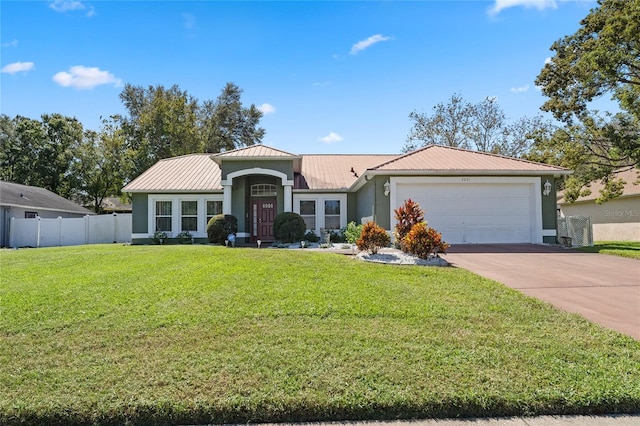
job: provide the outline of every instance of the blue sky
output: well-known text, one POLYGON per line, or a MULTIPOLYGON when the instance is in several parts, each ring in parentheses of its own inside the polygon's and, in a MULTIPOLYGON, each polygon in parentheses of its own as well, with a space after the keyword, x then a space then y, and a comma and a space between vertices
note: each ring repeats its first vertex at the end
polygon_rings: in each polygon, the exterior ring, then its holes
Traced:
POLYGON ((266 129, 265 144, 294 153, 399 153, 412 126, 408 116, 412 110, 429 112, 434 105, 458 93, 473 104, 494 95, 510 119, 536 115, 545 99, 533 84, 554 41, 577 30, 580 21, 597 3, 589 0, 396 1, 280 1, 276 2, 158 1, 4 1, 0 2, 1 30, 1 112, 10 116, 21 115, 38 119, 42 113, 60 113, 78 118, 86 128, 98 129, 101 116, 126 113, 118 96, 124 84, 177 86, 200 100, 215 99, 226 82, 234 82, 244 90, 242 103, 259 105, 265 113, 260 125, 266 129))

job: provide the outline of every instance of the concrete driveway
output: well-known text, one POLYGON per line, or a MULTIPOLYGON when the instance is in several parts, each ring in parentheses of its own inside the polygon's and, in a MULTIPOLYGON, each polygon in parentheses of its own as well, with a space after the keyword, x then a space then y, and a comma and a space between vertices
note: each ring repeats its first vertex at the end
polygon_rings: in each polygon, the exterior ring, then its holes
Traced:
POLYGON ((587 253, 550 246, 523 244, 502 244, 498 245, 453 245, 445 257, 454 266, 466 269, 488 278, 498 281, 527 295, 546 301, 563 310, 579 314, 592 321, 612 329, 622 332, 640 340, 640 260, 594 253, 587 253))

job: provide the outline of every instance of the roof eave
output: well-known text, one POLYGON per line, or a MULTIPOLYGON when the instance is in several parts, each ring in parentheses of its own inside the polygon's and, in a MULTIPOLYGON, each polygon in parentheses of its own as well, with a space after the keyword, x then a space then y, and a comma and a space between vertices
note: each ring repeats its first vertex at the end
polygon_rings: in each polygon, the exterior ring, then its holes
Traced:
POLYGON ((226 161, 268 161, 272 160, 279 161, 293 161, 295 165, 299 165, 303 157, 299 155, 281 156, 228 156, 228 157, 216 154, 213 154, 208 157, 217 164, 221 166, 223 160, 226 161))
POLYGON ((555 177, 570 175, 574 172, 568 169, 556 170, 483 170, 484 169, 476 170, 461 169, 455 170, 431 170, 427 169, 423 170, 376 170, 368 169, 350 186, 349 191, 357 191, 374 176, 382 175, 387 176, 547 176, 551 175, 555 177))
POLYGON ((162 189, 132 189, 134 190, 122 188, 122 192, 131 194, 136 193, 160 194, 175 193, 223 193, 223 188, 215 189, 172 189, 168 188, 162 189))
MULTIPOLYGON (((558 204, 565 205, 571 205, 587 203, 595 203, 597 197, 593 197, 589 196, 589 198, 584 198, 578 199, 571 203, 564 200, 564 195, 557 201, 558 204)), ((640 193, 632 193, 626 194, 624 193, 619 196, 608 200, 600 204, 603 205, 610 201, 620 200, 624 200, 630 198, 636 197, 640 197, 640 193)))
POLYGON ((350 191, 350 188, 345 187, 341 187, 339 188, 335 188, 313 189, 294 189, 293 188, 292 193, 345 193, 350 191))
POLYGON ((8 207, 26 209, 34 209, 48 211, 53 211, 57 212, 79 214, 89 215, 93 215, 96 213, 89 210, 84 211, 80 210, 62 209, 53 208, 34 205, 24 205, 8 203, 0 203, 0 205, 4 207, 8 207))

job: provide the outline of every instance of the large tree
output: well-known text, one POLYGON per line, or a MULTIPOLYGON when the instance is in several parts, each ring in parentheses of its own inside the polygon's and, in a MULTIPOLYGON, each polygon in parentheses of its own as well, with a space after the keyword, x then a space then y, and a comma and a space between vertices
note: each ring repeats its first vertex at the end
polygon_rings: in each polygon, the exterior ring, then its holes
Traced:
POLYGON ((447 103, 439 103, 433 107, 433 114, 420 113, 414 110, 409 117, 414 122, 402 151, 407 152, 426 145, 435 144, 461 148, 471 149, 516 157, 522 157, 528 152, 533 140, 533 134, 541 127, 549 125, 539 116, 532 118, 523 117, 511 123, 507 122, 505 114, 495 98, 488 97, 476 104, 472 104, 458 94, 454 94, 447 103))
POLYGON ((133 165, 130 178, 134 178, 159 160, 169 157, 201 152, 218 152, 260 143, 266 131, 258 126, 262 113, 253 105, 244 108, 240 99, 242 91, 238 86, 232 83, 227 83, 216 101, 207 100, 202 103, 175 85, 168 89, 160 85, 145 88, 126 84, 120 96, 128 112, 128 116, 118 118, 127 137, 128 146, 133 154, 132 159, 133 165))
POLYGON ((0 176, 4 180, 22 184, 43 187, 64 197, 70 197, 73 188, 70 179, 70 167, 73 157, 73 148, 82 140, 83 128, 77 119, 57 114, 44 114, 41 121, 20 116, 9 119, 5 114, 0 119, 0 139, 2 151, 0 155, 0 176))
POLYGON ((134 169, 134 177, 151 166, 160 159, 202 151, 198 132, 197 117, 198 107, 197 100, 181 89, 176 85, 166 89, 162 85, 143 87, 127 84, 119 95, 129 113, 129 117, 120 117, 121 125, 128 137, 129 146, 135 154, 133 159, 134 169))
POLYGON ((76 147, 74 161, 71 168, 74 181, 74 196, 85 204, 90 204, 95 212, 99 214, 103 213, 103 202, 106 197, 119 195, 123 186, 131 164, 129 160, 124 132, 115 118, 102 120, 102 127, 98 132, 92 131, 86 131, 83 141, 76 147))
POLYGON ((636 168, 640 165, 640 0, 599 0, 598 7, 594 9, 581 21, 579 29, 573 34, 556 41, 550 48, 556 53, 544 67, 535 82, 549 99, 542 105, 542 110, 550 112, 559 120, 566 124, 566 128, 558 134, 546 139, 536 148, 539 152, 553 150, 557 151, 554 157, 565 165, 576 170, 576 174, 567 182, 568 188, 566 197, 569 201, 589 191, 580 190, 592 180, 601 179, 605 185, 605 189, 598 199, 602 201, 619 195, 620 181, 615 178, 614 172, 621 169, 636 168), (591 109, 591 102, 604 96, 610 96, 619 106, 622 112, 601 114, 591 109), (565 155, 562 150, 569 150, 572 155, 565 155))
POLYGON ((73 147, 82 141, 83 133, 83 125, 74 117, 69 117, 58 114, 45 114, 41 116, 46 136, 42 147, 35 160, 42 182, 40 186, 69 199, 73 190, 70 180, 70 167, 74 156, 73 147))
POLYGON ((0 180, 11 182, 18 182, 23 179, 20 178, 21 171, 21 165, 28 163, 22 160, 24 151, 18 143, 16 135, 16 124, 17 118, 13 119, 3 113, 0 116, 0 180))
POLYGON ((440 102, 434 106, 432 115, 415 111, 411 112, 409 117, 413 122, 406 144, 402 151, 407 152, 422 146, 432 144, 443 145, 453 147, 470 148, 467 135, 471 124, 471 119, 473 112, 473 106, 468 102, 459 94, 453 94, 447 103, 440 102))
POLYGON ((260 143, 266 131, 258 126, 263 114, 253 103, 248 107, 243 107, 241 100, 242 89, 233 83, 227 83, 215 101, 205 101, 200 110, 200 128, 204 151, 214 153, 252 145, 260 143))

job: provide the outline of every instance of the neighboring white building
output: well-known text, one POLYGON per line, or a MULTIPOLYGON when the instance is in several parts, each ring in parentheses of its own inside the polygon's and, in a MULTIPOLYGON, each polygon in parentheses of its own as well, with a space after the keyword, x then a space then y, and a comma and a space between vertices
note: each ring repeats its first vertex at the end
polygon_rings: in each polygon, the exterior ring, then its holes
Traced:
POLYGON ((10 226, 9 225, 11 218, 21 219, 38 217, 45 218, 79 218, 88 215, 94 215, 95 213, 64 198, 52 192, 42 188, 0 181, 0 246, 5 247, 9 245, 10 236, 9 233, 10 226))
POLYGON ((622 178, 625 182, 623 195, 619 197, 601 204, 595 202, 603 186, 601 182, 597 181, 592 182, 590 186, 591 194, 587 196, 578 198, 573 204, 565 202, 561 192, 559 192, 559 206, 561 216, 590 216, 593 229, 593 241, 640 241, 640 184, 636 183, 639 178, 637 168, 617 174, 617 178, 622 178))

